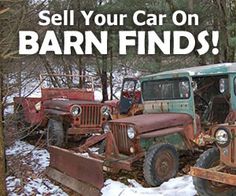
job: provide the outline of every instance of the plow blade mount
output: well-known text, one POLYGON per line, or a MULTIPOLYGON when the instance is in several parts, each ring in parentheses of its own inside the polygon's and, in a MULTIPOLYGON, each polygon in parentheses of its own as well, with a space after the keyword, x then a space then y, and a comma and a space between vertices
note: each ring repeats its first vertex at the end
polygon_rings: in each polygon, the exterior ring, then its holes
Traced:
POLYGON ((209 169, 200 168, 196 167, 191 167, 190 170, 190 175, 201 178, 208 180, 214 181, 217 182, 234 186, 236 186, 236 175, 221 172, 209 169))
POLYGON ((100 195, 100 189, 104 186, 103 167, 103 161, 88 157, 84 157, 68 150, 53 146, 49 146, 50 160, 50 164, 46 172, 47 175, 54 180, 68 187, 82 195, 100 195))

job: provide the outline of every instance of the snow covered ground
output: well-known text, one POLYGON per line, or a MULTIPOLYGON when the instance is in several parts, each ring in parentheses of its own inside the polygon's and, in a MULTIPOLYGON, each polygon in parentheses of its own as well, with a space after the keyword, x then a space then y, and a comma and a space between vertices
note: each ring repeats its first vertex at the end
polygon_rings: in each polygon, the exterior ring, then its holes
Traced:
MULTIPOLYGON (((48 151, 42 148, 39 148, 22 141, 17 141, 6 150, 6 155, 9 157, 17 158, 21 157, 21 163, 31 168, 33 172, 28 178, 23 180, 13 175, 7 177, 7 187, 9 196, 14 196, 18 195, 23 196, 35 195, 39 196, 43 195, 62 196, 67 196, 68 194, 62 190, 59 186, 55 185, 48 179, 42 174, 46 168, 49 164, 50 157, 48 151)), ((128 180, 129 184, 130 185, 126 185, 118 181, 114 181, 110 179, 107 179, 104 186, 101 191, 101 195, 104 196, 148 196, 152 195, 159 196, 192 196, 196 195, 196 191, 194 188, 192 181, 192 177, 186 175, 184 176, 171 179, 167 182, 163 183, 160 187, 152 188, 145 188, 133 179, 128 180)))
POLYGON ((17 158, 21 158, 22 169, 26 165, 32 169, 33 173, 26 179, 21 179, 16 177, 12 175, 6 178, 7 189, 10 196, 14 196, 18 195, 23 196, 38 195, 36 196, 45 195, 60 196, 60 195, 64 196, 68 195, 58 186, 54 185, 51 181, 41 175, 40 175, 46 168, 49 164, 50 157, 48 151, 44 149, 40 148, 36 148, 36 147, 25 142, 20 141, 16 141, 13 145, 6 149, 6 156, 12 156, 17 158))
POLYGON ((188 196, 193 196, 197 194, 196 190, 194 188, 192 181, 192 177, 187 175, 186 176, 174 178, 169 180, 168 182, 163 183, 160 187, 152 188, 145 188, 134 180, 129 180, 130 185, 128 186, 120 182, 111 180, 110 179, 106 180, 104 188, 101 190, 102 194, 102 196, 151 196, 183 196, 181 195, 188 196))

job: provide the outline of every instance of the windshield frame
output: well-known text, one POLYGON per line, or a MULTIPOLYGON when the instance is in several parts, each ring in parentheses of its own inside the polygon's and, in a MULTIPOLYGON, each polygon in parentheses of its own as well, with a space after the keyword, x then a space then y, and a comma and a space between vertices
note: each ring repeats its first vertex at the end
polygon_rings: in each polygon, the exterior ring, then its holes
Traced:
POLYGON ((191 96, 191 83, 189 77, 185 76, 181 77, 175 78, 166 78, 151 80, 146 80, 141 83, 141 87, 142 97, 143 101, 156 101, 173 100, 188 100, 191 96), (156 99, 158 98, 152 99, 145 99, 145 95, 144 94, 145 90, 143 90, 144 88, 144 84, 150 82, 155 82, 158 81, 187 81, 188 83, 189 89, 188 93, 188 97, 184 97, 172 98, 168 98, 156 99))

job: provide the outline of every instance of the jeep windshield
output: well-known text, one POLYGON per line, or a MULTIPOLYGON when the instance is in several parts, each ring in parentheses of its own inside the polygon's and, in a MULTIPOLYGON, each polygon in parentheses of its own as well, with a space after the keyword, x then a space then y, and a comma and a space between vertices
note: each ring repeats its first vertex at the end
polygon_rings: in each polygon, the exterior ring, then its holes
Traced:
POLYGON ((158 80, 146 81, 142 83, 142 92, 144 101, 159 100, 163 100, 182 99, 188 99, 190 95, 190 86, 189 79, 187 78, 179 78, 177 79, 166 79, 158 80))

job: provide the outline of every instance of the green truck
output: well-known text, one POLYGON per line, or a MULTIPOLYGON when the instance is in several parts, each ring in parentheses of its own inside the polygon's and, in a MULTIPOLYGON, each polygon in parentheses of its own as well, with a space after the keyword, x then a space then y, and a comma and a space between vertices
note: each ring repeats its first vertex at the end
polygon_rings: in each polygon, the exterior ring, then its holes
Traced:
POLYGON ((135 116, 111 120, 103 128, 104 134, 95 136, 88 139, 84 146, 78 148, 84 151, 91 146, 104 140, 105 144, 104 152, 100 154, 89 152, 91 158, 86 158, 71 151, 51 146, 50 151, 51 158, 50 169, 57 171, 62 171, 64 175, 71 176, 76 180, 91 184, 94 188, 99 190, 103 185, 104 180, 102 174, 103 170, 111 172, 116 172, 123 169, 124 170, 132 171, 135 162, 143 160, 143 171, 144 177, 147 183, 152 186, 157 186, 171 178, 177 175, 179 164, 179 152, 192 151, 199 145, 205 145, 206 141, 204 136, 208 134, 216 124, 220 124, 225 122, 236 108, 235 80, 236 74, 236 63, 224 63, 220 64, 210 65, 168 71, 142 77, 141 80, 141 89, 144 108, 143 114, 135 116), (98 177, 92 178, 88 176, 88 172, 96 173, 98 177), (61 159, 62 154, 69 159, 61 159), (73 165, 67 166, 70 162, 76 162, 73 165))

